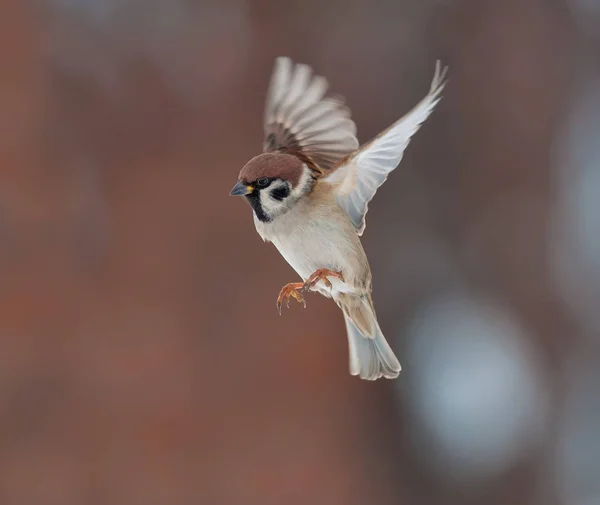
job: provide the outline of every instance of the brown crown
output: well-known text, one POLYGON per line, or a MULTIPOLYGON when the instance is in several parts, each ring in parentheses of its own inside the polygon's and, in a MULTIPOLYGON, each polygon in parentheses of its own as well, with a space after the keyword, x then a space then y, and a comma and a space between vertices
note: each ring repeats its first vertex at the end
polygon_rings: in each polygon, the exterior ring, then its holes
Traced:
POLYGON ((303 165, 301 160, 295 156, 283 153, 263 153, 249 160, 241 170, 238 178, 245 183, 251 183, 262 177, 277 178, 290 182, 294 188, 299 181, 302 173, 303 165))

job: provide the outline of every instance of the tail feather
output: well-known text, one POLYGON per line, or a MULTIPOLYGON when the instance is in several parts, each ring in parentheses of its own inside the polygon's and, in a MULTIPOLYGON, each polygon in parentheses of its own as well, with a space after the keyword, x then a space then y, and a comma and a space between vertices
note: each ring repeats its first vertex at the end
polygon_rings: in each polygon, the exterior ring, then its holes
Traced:
MULTIPOLYGON (((374 380, 383 377, 392 379, 398 377, 401 367, 400 363, 385 338, 378 324, 375 314, 373 309, 367 311, 370 318, 366 325, 369 329, 373 328, 373 331, 365 335, 354 322, 354 318, 350 316, 343 304, 343 309, 349 344, 349 366, 351 375, 357 375, 366 380, 374 380)), ((366 310, 360 310, 362 321, 366 314, 366 310)), ((372 304, 368 300, 368 305, 372 308, 372 304)))
POLYGON ((343 312, 350 320, 356 328, 358 332, 366 338, 372 339, 376 337, 378 328, 371 301, 368 296, 362 296, 344 295, 339 297, 337 301, 343 312))

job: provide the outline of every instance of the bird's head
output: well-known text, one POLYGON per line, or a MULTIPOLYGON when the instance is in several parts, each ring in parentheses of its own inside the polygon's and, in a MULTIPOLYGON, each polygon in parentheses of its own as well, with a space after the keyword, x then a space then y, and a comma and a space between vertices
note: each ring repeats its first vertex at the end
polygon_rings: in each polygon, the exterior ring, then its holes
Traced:
POLYGON ((310 192, 315 180, 313 172, 296 156, 284 153, 263 153, 253 158, 245 164, 240 172, 238 181, 231 191, 230 196, 245 196, 260 221, 267 222, 271 221, 276 217, 286 212, 303 196, 310 192))

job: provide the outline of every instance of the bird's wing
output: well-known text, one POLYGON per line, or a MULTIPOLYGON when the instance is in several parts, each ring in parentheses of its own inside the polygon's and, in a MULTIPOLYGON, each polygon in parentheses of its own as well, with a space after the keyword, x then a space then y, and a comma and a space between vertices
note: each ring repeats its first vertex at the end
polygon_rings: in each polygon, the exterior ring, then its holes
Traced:
POLYGON ((438 60, 429 94, 408 113, 340 163, 324 180, 337 185, 336 197, 339 205, 343 208, 350 218, 358 234, 362 236, 365 226, 365 218, 368 208, 368 204, 375 194, 377 190, 385 181, 390 173, 397 167, 410 140, 431 113, 441 98, 440 94, 446 84, 445 77, 447 68, 442 69, 438 60))
POLYGON ((311 168, 321 174, 325 173, 358 148, 355 123, 351 119, 351 113, 341 97, 325 97, 328 87, 328 81, 322 76, 314 75, 310 67, 304 64, 294 64, 288 57, 280 57, 276 59, 267 96, 264 118, 264 126, 265 138, 263 148, 265 152, 284 152, 298 156, 311 168))

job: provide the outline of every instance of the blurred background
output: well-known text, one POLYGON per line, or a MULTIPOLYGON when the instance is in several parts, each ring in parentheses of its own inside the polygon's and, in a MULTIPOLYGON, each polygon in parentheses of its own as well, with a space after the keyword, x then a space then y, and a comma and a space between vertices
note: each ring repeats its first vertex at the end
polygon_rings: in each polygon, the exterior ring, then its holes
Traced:
POLYGON ((451 0, 327 1, 7 0, 0 3, 0 343, 0 501, 3 505, 272 504, 383 505, 391 504, 600 505, 600 15, 599 0, 451 0), (228 194, 243 163, 261 151, 263 103, 274 58, 281 54, 313 66, 350 105, 363 143, 405 113, 427 93, 437 58, 451 67, 444 100, 412 141, 401 164, 371 203, 364 240, 374 274, 374 298, 382 327, 405 368, 396 381, 365 382, 350 376, 343 319, 333 302, 310 294, 306 311, 296 302, 279 317, 274 306, 278 292, 297 275, 255 232, 249 206, 228 194))

